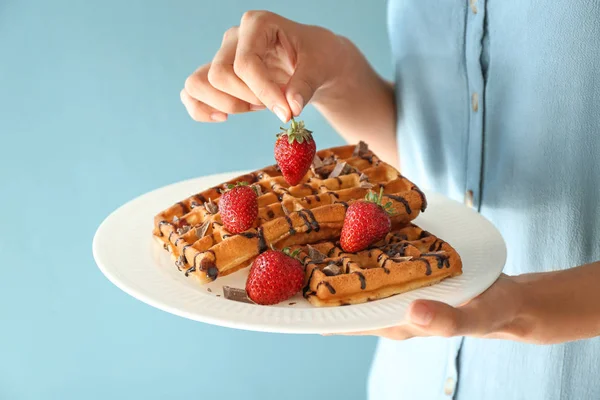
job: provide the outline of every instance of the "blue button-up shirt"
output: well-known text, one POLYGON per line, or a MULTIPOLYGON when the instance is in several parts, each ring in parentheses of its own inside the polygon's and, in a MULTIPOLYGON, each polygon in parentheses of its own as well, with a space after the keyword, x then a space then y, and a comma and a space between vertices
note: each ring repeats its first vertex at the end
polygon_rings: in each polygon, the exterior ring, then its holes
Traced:
MULTIPOLYGON (((508 248, 507 274, 548 271, 576 266, 600 260, 600 0, 551 1, 495 0, 389 0, 388 24, 395 63, 399 146, 402 172, 421 185, 465 202, 478 210, 501 230, 508 248)), ((531 400, 600 399, 600 338, 551 346, 528 345, 508 341, 467 338, 424 338, 398 342, 381 340, 370 377, 369 392, 372 399, 526 399, 531 400)))

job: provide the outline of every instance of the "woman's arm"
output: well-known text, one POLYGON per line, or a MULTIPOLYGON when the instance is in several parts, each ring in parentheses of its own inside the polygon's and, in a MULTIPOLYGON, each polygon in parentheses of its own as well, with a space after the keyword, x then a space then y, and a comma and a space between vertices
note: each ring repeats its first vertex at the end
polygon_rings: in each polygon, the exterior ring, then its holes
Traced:
POLYGON ((224 122, 230 114, 251 112, 267 108, 277 115, 283 122, 287 122, 293 115, 298 116, 304 107, 311 100, 345 139, 351 142, 367 140, 375 152, 391 164, 396 162, 394 97, 392 86, 376 73, 358 49, 348 40, 320 27, 301 24, 266 11, 248 11, 242 18, 239 26, 230 28, 224 35, 222 45, 211 62, 202 66, 189 76, 181 93, 181 99, 192 118, 204 122, 224 122))
POLYGON ((351 41, 340 36, 340 42, 345 52, 350 55, 345 57, 346 63, 340 65, 340 73, 331 84, 321 89, 322 94, 316 95, 313 102, 316 107, 339 133, 350 143, 355 143, 362 140, 368 141, 370 148, 385 161, 393 165, 398 165, 398 160, 396 134, 396 112, 394 90, 392 83, 386 81, 373 69, 364 56, 351 41))
POLYGON ((397 340, 402 340, 419 336, 469 336, 496 339, 502 339, 539 344, 552 344, 600 336, 600 261, 575 268, 553 272, 528 274, 517 276, 502 275, 488 290, 466 304, 456 308, 440 302, 425 300, 418 300, 412 303, 406 316, 409 323, 390 328, 374 331, 353 333, 357 335, 375 335, 397 340))
POLYGON ((531 341, 539 343, 556 343, 600 336, 600 261, 575 268, 553 272, 525 274, 514 278, 520 287, 523 295, 522 307, 519 313, 518 322, 521 326, 522 338, 526 341, 531 341))

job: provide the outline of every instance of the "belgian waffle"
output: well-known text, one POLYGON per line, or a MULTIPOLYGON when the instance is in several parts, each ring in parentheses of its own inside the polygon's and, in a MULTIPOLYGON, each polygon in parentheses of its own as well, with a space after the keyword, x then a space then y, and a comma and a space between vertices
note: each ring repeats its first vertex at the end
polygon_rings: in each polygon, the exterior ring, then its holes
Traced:
POLYGON ((397 228, 411 221, 426 208, 426 198, 419 188, 399 173, 396 169, 382 161, 362 142, 355 146, 344 146, 321 150, 317 154, 310 170, 298 185, 288 186, 276 164, 236 178, 223 184, 193 195, 158 214, 154 221, 154 235, 174 257, 177 268, 188 276, 197 278, 201 283, 206 283, 250 265, 256 256, 270 247, 280 248, 339 239, 347 207, 354 201, 364 198, 369 189, 377 192, 383 187, 383 202, 392 202, 392 228, 397 228), (259 192, 259 215, 252 228, 239 234, 233 235, 225 229, 221 222, 218 206, 222 190, 228 183, 243 182, 256 186, 259 192))
POLYGON ((446 242, 412 224, 391 231, 381 242, 374 244, 371 248, 355 253, 344 253, 337 242, 332 241, 303 246, 294 246, 301 249, 299 257, 305 266, 305 282, 304 295, 314 306, 335 306, 361 303, 386 297, 436 283, 446 278, 462 274, 462 262, 457 252, 446 242))

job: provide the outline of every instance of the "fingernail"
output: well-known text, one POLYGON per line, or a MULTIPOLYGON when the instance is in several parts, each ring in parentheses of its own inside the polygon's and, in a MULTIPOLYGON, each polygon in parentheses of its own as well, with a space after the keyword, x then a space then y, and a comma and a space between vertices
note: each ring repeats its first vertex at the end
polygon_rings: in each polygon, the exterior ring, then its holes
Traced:
POLYGON ((217 122, 223 122, 227 120, 227 114, 219 112, 215 112, 210 115, 211 120, 217 122))
POLYGON ((266 106, 262 105, 260 105, 250 104, 250 110, 253 111, 257 111, 262 110, 266 108, 266 106))
POLYGON ((286 111, 280 106, 276 105, 273 107, 273 111, 281 121, 285 123, 288 120, 286 111))
POLYGON ((292 98, 291 105, 290 103, 293 112, 295 116, 298 116, 302 111, 304 105, 304 101, 301 95, 299 94, 295 94, 292 98))
POLYGON ((413 304, 409 317, 410 321, 415 324, 419 325, 426 326, 430 324, 433 318, 433 314, 429 307, 422 303, 416 302, 418 303, 413 304))

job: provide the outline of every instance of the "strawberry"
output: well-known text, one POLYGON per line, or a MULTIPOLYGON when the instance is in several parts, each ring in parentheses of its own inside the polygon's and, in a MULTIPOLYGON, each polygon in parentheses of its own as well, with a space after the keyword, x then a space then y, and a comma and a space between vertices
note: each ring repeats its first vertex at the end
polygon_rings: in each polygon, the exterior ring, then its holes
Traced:
POLYGON ((239 182, 235 185, 228 184, 228 190, 223 193, 219 201, 219 208, 222 222, 226 229, 232 233, 239 233, 251 228, 258 215, 258 206, 257 195, 255 191, 252 187, 248 186, 246 182, 239 182))
POLYGON ((296 122, 292 117, 291 127, 287 129, 282 127, 282 132, 277 135, 277 139, 274 151, 276 160, 287 183, 292 186, 299 183, 309 169, 313 161, 316 151, 316 145, 312 136, 312 132, 306 129, 303 121, 296 122))
POLYGON ((276 304, 293 296, 302 289, 304 281, 304 270, 302 264, 295 257, 299 251, 289 254, 289 249, 287 248, 282 251, 274 250, 269 250, 257 256, 252 265, 249 274, 246 284, 246 290, 250 298, 256 303, 264 305, 269 305, 276 304))
POLYGON ((340 241, 340 245, 345 252, 357 252, 365 249, 370 245, 384 238, 391 228, 391 222, 390 218, 392 202, 389 202, 382 206, 381 201, 383 190, 382 186, 379 195, 371 191, 367 193, 365 200, 360 200, 353 203, 348 207, 343 224, 340 241))

